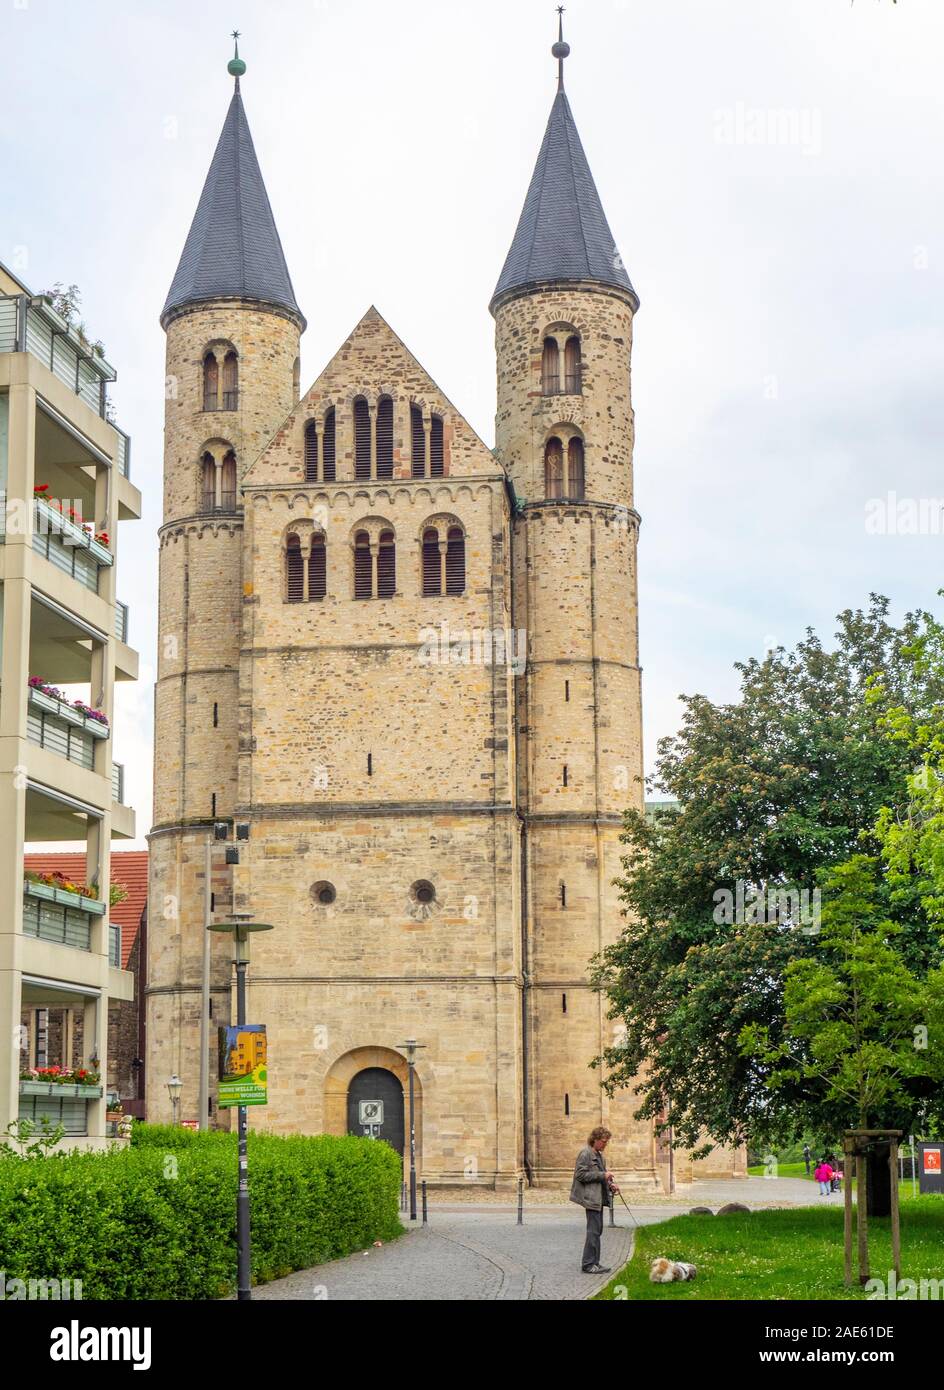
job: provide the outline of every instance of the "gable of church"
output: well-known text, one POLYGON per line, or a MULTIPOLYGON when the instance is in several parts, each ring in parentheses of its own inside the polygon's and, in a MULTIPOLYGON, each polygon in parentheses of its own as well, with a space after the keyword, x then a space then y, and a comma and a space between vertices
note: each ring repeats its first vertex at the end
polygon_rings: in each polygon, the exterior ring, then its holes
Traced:
POLYGON ((375 308, 371 306, 243 478, 247 486, 267 486, 304 481, 304 430, 310 419, 315 421, 320 431, 328 411, 335 409, 338 481, 354 477, 354 401, 361 396, 375 409, 380 398, 388 395, 393 401, 394 444, 393 477, 413 477, 411 445, 411 407, 418 407, 424 417, 439 416, 442 420, 447 475, 454 477, 492 477, 502 472, 501 464, 375 308))

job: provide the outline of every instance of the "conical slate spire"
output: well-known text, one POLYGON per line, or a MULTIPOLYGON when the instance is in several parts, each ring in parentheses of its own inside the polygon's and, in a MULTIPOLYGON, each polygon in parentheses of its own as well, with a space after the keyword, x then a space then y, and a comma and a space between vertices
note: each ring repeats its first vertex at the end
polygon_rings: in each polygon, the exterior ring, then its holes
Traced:
POLYGON ((192 224, 161 317, 162 325, 173 312, 187 305, 225 298, 242 298, 272 304, 289 312, 304 327, 305 321, 298 306, 254 147, 239 89, 238 74, 236 86, 192 224))
POLYGON ((637 308, 639 302, 613 239, 573 117, 566 93, 561 86, 556 96, 515 236, 492 299, 492 306, 508 292, 547 283, 589 281, 620 288, 631 295, 637 308))

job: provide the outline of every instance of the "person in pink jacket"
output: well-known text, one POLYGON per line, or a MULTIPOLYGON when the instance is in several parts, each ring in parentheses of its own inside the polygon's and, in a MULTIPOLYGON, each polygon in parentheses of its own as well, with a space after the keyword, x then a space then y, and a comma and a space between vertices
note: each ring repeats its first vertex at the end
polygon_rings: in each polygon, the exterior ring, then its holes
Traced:
POLYGON ((818 1182, 819 1186, 820 1195, 829 1195, 833 1176, 833 1169, 827 1161, 823 1158, 814 1171, 814 1179, 818 1182))

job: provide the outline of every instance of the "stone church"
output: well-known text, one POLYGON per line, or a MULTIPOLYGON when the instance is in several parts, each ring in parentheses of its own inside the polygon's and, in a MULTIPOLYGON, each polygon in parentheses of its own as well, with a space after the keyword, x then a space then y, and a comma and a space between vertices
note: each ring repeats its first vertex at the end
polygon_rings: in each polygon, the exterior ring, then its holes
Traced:
MULTIPOLYGON (((670 1163, 650 1124, 634 1121, 631 1094, 608 1100, 590 1063, 614 1033, 587 978, 589 958, 619 933, 620 816, 643 801, 630 358, 637 296, 614 243, 563 85, 564 43, 557 43, 558 87, 522 213, 490 304, 496 327, 497 408, 495 448, 487 447, 376 309, 370 308, 310 386, 300 389, 299 342, 307 322, 296 300, 240 94, 241 59, 230 64, 236 87, 161 318, 167 341, 167 385, 147 1001, 149 1119, 170 1119, 165 1077, 182 1078, 181 1119, 197 1119, 205 911, 217 922, 242 911, 275 928, 252 937, 248 1018, 269 1028, 269 1104, 251 1122, 277 1132, 363 1132, 361 1100, 383 1101, 382 1138, 409 1152, 408 1039, 414 1039, 417 1170, 434 1184, 569 1181, 575 1152, 597 1123, 615 1132, 608 1155, 627 1190, 661 1188, 670 1163)), ((230 1124, 215 1104, 215 1025, 231 1019, 231 937, 210 934, 210 1124, 230 1124)))

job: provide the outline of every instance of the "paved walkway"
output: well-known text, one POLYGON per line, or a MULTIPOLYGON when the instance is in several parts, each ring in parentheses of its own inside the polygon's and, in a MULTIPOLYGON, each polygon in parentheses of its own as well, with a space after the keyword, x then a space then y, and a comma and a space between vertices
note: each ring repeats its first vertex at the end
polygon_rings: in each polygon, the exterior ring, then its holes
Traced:
MULTIPOLYGON (((516 1209, 503 1194, 481 1194, 483 1201, 449 1202, 447 1193, 429 1208, 429 1225, 413 1229, 395 1242, 283 1278, 253 1290, 253 1299, 291 1300, 426 1301, 505 1300, 584 1300, 592 1295, 610 1279, 585 1275, 579 1268, 585 1225, 583 1213, 571 1203, 525 1203, 524 1225, 516 1225, 516 1209)), ((734 1200, 754 1208, 842 1203, 840 1195, 818 1198, 816 1186, 801 1179, 752 1178, 693 1183, 669 1198, 647 1197, 644 1202, 631 1201, 632 1218, 617 1200, 616 1226, 603 1225, 602 1262, 616 1272, 631 1258, 634 1224, 645 1225, 664 1221, 697 1205, 717 1207, 734 1200)))

